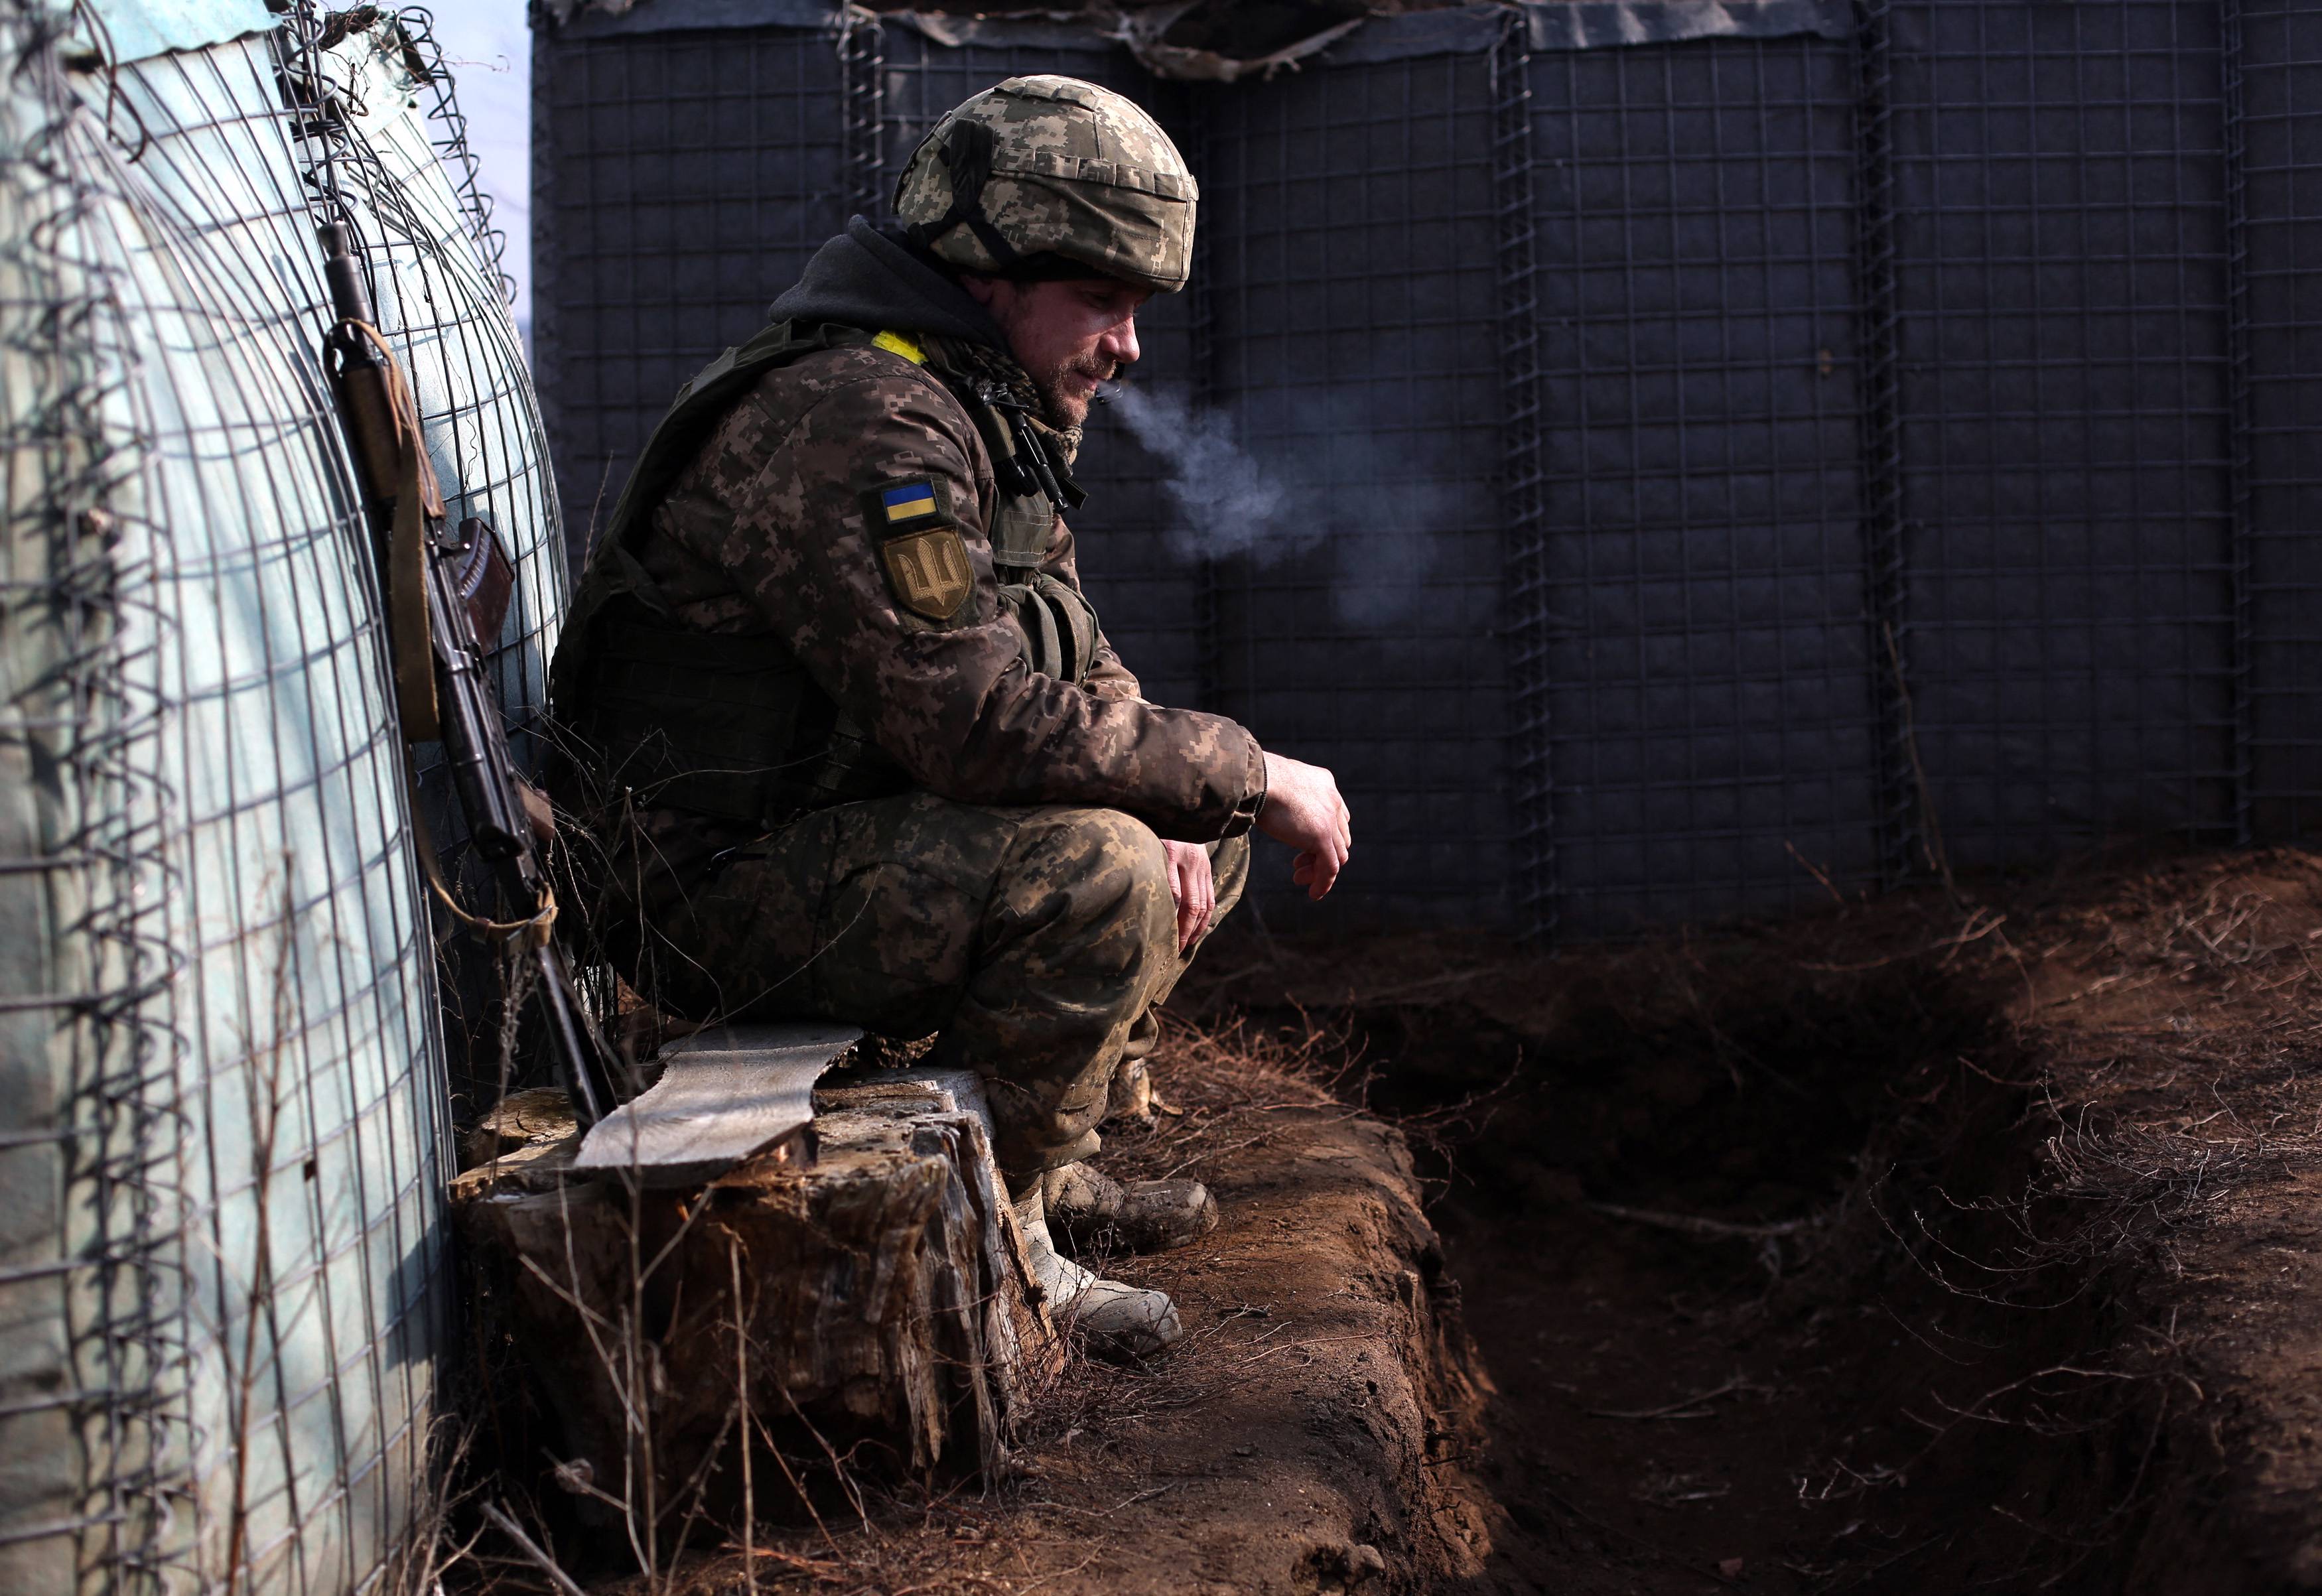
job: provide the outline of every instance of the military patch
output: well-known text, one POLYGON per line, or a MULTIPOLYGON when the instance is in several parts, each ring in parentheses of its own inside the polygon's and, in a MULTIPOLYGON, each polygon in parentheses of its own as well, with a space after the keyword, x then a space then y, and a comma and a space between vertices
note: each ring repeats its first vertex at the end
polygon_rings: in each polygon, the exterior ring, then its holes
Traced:
POLYGON ((974 588, 974 570, 963 539, 957 527, 947 523, 884 538, 877 548, 891 591, 904 608, 930 621, 947 621, 956 615, 974 588))
POLYGON ((866 519, 874 534, 882 537, 920 530, 952 519, 946 483, 934 478, 918 478, 887 481, 864 491, 864 498, 866 519))

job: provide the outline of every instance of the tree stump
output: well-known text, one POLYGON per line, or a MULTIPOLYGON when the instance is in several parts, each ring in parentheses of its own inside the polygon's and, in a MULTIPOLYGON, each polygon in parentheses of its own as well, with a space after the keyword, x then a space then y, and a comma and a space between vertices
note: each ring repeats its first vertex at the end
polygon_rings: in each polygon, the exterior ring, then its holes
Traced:
POLYGON ((683 1519, 734 1523, 746 1487, 762 1518, 790 1518, 846 1474, 889 1481, 1001 1475, 1025 1392, 1061 1354, 1038 1289, 1029 1279, 1020 1231, 993 1166, 974 1078, 906 1071, 817 1090, 812 1138, 795 1138, 690 1189, 654 1189, 624 1173, 572 1170, 579 1137, 569 1133, 506 1150, 454 1181, 453 1211, 485 1283, 487 1330, 507 1338, 562 1433, 556 1482, 590 1505, 596 1518, 668 1532, 683 1519))

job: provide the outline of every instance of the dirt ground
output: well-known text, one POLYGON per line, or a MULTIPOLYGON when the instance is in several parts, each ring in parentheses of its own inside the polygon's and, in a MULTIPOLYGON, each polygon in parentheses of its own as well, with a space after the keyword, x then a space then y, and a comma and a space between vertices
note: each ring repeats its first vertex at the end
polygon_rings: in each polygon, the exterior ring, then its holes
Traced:
MULTIPOLYGON (((599 1569, 600 1590, 1072 1592, 1509 1591, 2254 1591, 2322 1589, 2322 858, 2277 851, 2111 864, 1843 904, 1784 922, 1544 956, 1485 938, 1435 936, 1312 945, 1248 936, 1219 946, 1182 998, 1156 1077, 1180 1113, 1111 1138, 1117 1173, 1194 1172, 1217 1188, 1226 1223, 1194 1248, 1120 1267, 1177 1294, 1194 1337, 1146 1371, 1076 1360, 1038 1403, 1019 1478, 994 1491, 882 1500, 772 1537, 747 1563, 727 1547, 656 1583, 599 1569)), ((515 1562, 494 1562, 503 1589, 526 1588, 515 1562)))
POLYGON ((2322 860, 2281 851, 2096 868, 1832 907, 1787 923, 1529 961, 1474 940, 1271 953, 1208 991, 1214 1008, 1339 1016, 1370 1076, 1368 1100, 1389 1114, 1434 1111, 1486 1091, 1486 1117, 1447 1127, 1436 1218, 1495 1393, 1486 1482, 1520 1533, 1503 1537, 1490 1572, 1504 1587, 1559 1591, 2291 1591, 2322 1586, 2321 1304, 2322 1014, 2322 860))
MULTIPOLYGON (((748 1557, 729 1541, 654 1579, 622 1573, 619 1545, 554 1534, 553 1494, 497 1476, 489 1491, 521 1500, 560 1564, 596 1592, 786 1591, 1193 1593, 1449 1589, 1480 1577, 1495 1537, 1486 1491, 1468 1472, 1482 1454, 1484 1396, 1403 1133, 1325 1090, 1321 1045, 1180 1032, 1174 1040, 1172 1101, 1150 1130, 1116 1129, 1108 1163, 1121 1174, 1196 1172, 1221 1199, 1221 1225, 1195 1244, 1160 1256, 1099 1265, 1173 1292, 1190 1333, 1165 1362, 1137 1368, 1094 1362, 1077 1347, 1061 1373, 1031 1397, 1015 1477, 996 1489, 880 1494, 863 1480, 821 1499, 818 1519, 762 1528, 748 1557)), ((499 1592, 551 1588, 499 1536, 485 1534, 457 1578, 499 1592)))

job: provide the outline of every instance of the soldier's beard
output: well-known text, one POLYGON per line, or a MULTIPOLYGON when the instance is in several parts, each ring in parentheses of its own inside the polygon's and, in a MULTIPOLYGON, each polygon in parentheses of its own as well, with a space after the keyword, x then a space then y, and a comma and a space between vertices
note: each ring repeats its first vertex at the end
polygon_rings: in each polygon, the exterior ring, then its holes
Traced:
POLYGON ((1099 358, 1086 360, 1067 359, 1047 369, 1027 371, 1042 400, 1044 418, 1057 429, 1068 431, 1083 426, 1097 386, 1111 379, 1119 369, 1116 362, 1099 358))

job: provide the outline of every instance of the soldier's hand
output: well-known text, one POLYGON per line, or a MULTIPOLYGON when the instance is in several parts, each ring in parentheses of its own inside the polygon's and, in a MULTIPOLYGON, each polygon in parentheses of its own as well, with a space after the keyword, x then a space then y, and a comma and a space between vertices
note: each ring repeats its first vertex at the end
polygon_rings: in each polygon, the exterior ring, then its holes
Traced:
POLYGON ((1268 783, 1266 797, 1256 821, 1257 831, 1296 850, 1293 866, 1293 882, 1307 889, 1310 899, 1319 900, 1330 891, 1351 851, 1350 814, 1329 770, 1270 752, 1265 753, 1268 783))
POLYGON ((1171 887, 1175 905, 1180 953, 1184 953, 1208 926, 1215 909, 1215 887, 1211 855, 1205 845, 1166 840, 1162 843, 1169 863, 1171 887))

